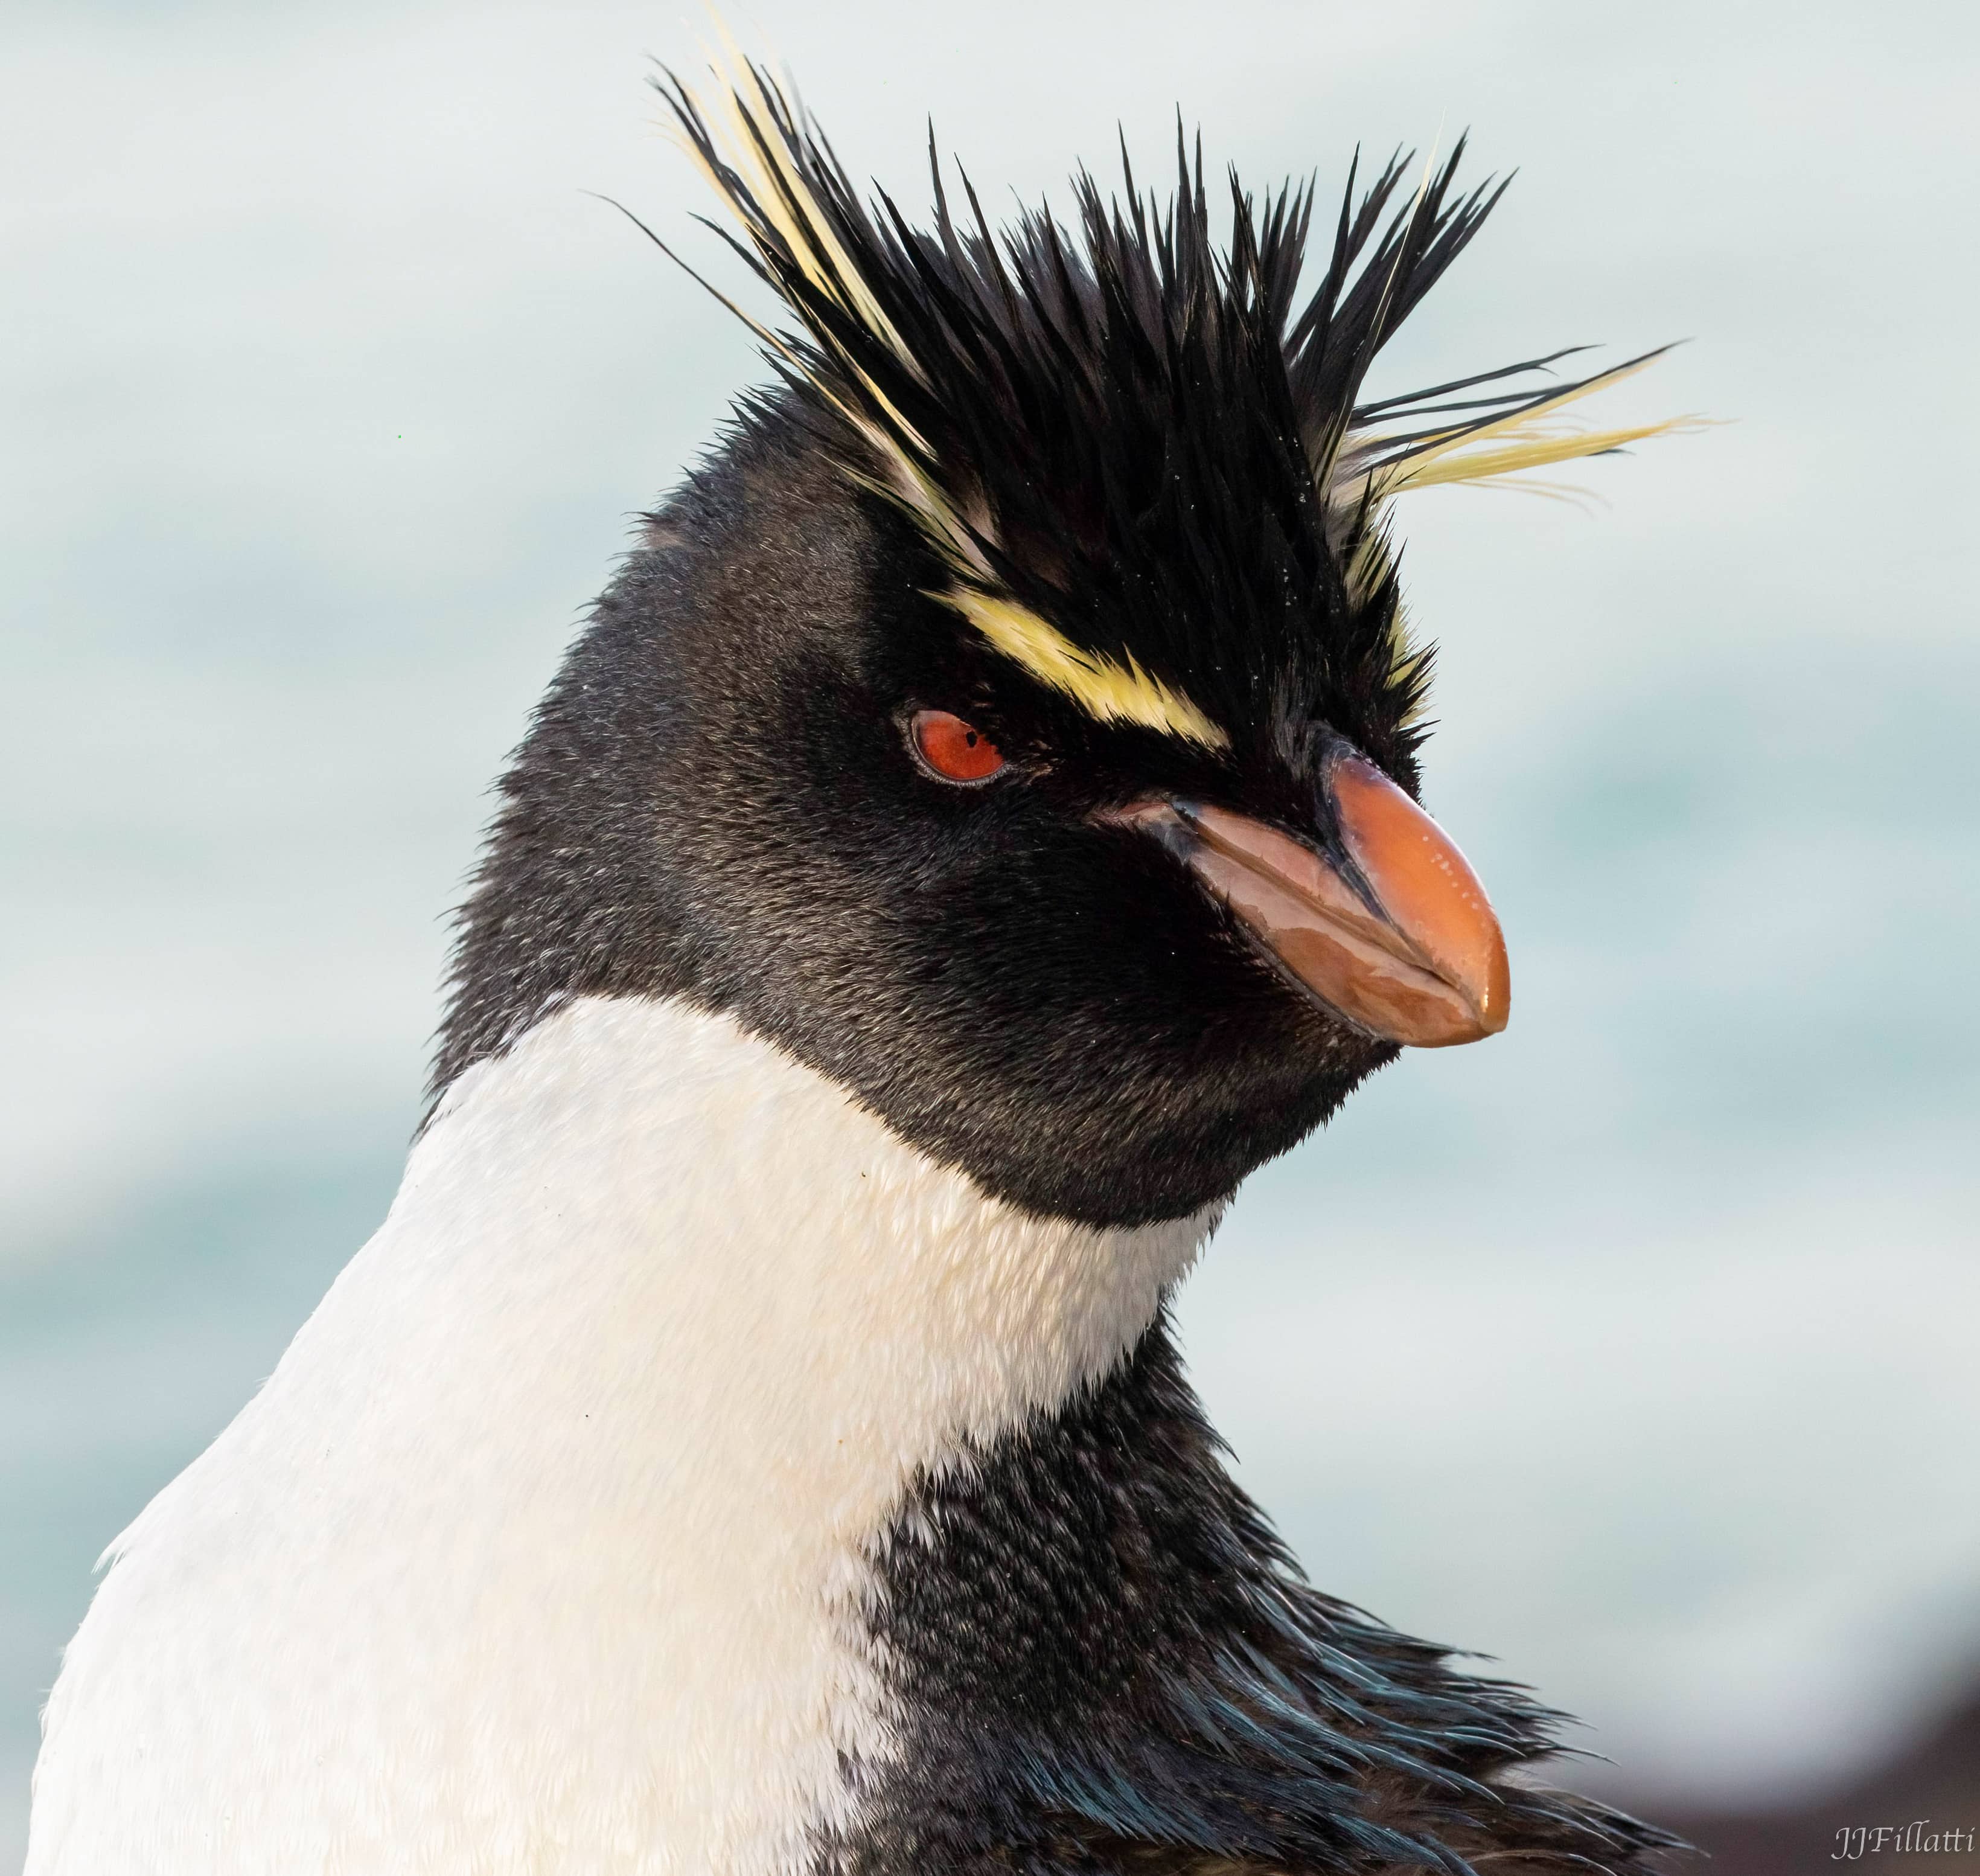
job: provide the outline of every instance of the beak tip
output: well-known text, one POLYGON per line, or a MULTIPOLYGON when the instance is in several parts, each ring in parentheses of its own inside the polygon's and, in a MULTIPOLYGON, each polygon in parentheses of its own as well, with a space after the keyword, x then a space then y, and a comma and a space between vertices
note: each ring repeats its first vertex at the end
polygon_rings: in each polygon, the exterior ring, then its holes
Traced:
POLYGON ((1462 1016, 1430 1023, 1407 1032, 1391 1030, 1388 1038, 1410 1046, 1438 1049, 1468 1045, 1488 1039, 1505 1030, 1509 1013, 1503 999, 1494 1003, 1467 1000, 1469 1006, 1462 1016))
POLYGON ((1494 920, 1495 945, 1487 984, 1477 1003, 1483 1035, 1498 1035, 1506 1029, 1510 1018, 1510 973, 1503 937, 1497 932, 1494 920))
POLYGON ((1451 973, 1451 980, 1469 1006, 1471 1020, 1460 1039, 1467 1042, 1483 1040, 1504 1032, 1510 1019, 1510 973, 1503 938, 1492 920, 1492 939, 1483 971, 1473 975, 1468 972, 1451 973))
POLYGON ((1442 981, 1463 1016, 1434 1020, 1427 1026, 1436 1047, 1480 1040, 1504 1030, 1510 1012, 1510 972, 1503 933, 1484 890, 1462 853, 1425 812, 1365 758, 1350 754, 1335 758, 1327 772, 1327 790, 1350 852, 1389 917, 1442 981))

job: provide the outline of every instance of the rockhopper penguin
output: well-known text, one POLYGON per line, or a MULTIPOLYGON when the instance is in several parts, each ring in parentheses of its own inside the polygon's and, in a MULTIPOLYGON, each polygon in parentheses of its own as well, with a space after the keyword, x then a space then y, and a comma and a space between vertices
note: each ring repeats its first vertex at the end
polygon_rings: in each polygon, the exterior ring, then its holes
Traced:
POLYGON ((1310 243, 1311 192, 1234 197, 1228 251, 1214 246, 1200 155, 1166 207, 1077 178, 1075 225, 1029 214, 1002 234, 936 190, 931 232, 860 195, 789 93, 739 62, 707 104, 671 85, 673 117, 788 317, 759 331, 779 375, 659 512, 567 658, 515 758, 461 930, 430 1108, 391 1210, 234 1424, 125 1532, 48 1705, 28 1876, 1267 1876, 1267 1872, 1633 1869, 1666 1839, 1536 1776, 1553 1716, 1309 1586, 1224 1467, 1172 1345, 1164 1306, 1246 1173, 1304 1137, 1402 1045, 1470 1041, 1507 1020, 1506 955, 1478 881, 1415 798, 1428 657, 1406 634, 1387 517, 1398 494, 1610 451, 1649 431, 1576 429, 1563 408, 1626 369, 1532 388, 1545 359, 1370 403, 1369 365, 1497 199, 1389 167, 1310 243))

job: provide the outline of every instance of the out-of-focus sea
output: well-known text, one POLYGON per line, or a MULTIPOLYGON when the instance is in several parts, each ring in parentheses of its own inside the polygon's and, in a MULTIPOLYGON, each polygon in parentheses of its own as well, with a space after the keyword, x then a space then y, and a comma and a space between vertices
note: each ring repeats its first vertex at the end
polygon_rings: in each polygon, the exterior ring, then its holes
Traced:
MULTIPOLYGON (((1078 155, 1105 169, 1118 118, 1152 175, 1183 115, 1254 182, 1314 168, 1331 196, 1352 149, 1474 135, 1475 169, 1523 169, 1498 215, 1374 380, 1395 391, 1576 341, 1696 341, 1614 397, 1620 416, 1699 410, 1733 422, 1578 471, 1590 506, 1458 490, 1414 497, 1401 513, 1414 615, 1443 647, 1427 794, 1494 891, 1515 960, 1513 1026, 1487 1046, 1406 1057, 1321 1136, 1254 1179, 1179 1308, 1195 1372, 1244 1470, 1322 1584, 1416 1630, 1483 1650, 1583 1718, 1629 1791, 1683 1806, 1761 1804, 1849 1775, 1980 1677, 1979 1266, 1980 633, 1975 633, 1975 23, 1952 7, 1314 4, 840 6, 778 2, 734 22, 786 57, 849 162, 919 207, 927 113, 995 205, 1055 188, 1078 155)), ((237 1409, 390 1199, 421 1077, 444 933, 498 763, 615 553, 759 368, 746 336, 586 188, 615 195, 730 281, 686 164, 655 135, 642 57, 695 61, 698 24, 631 5, 129 7, 32 2, 10 12, 0 114, 8 308, 0 477, 0 1868, 22 1841, 37 1711, 104 1545, 237 1409)))

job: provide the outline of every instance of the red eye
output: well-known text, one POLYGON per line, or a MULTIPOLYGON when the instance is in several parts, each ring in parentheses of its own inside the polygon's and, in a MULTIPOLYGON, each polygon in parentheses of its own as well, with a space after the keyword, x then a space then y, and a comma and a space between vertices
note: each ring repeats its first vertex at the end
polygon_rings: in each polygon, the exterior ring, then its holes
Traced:
POLYGON ((999 751, 982 732, 960 717, 942 710, 925 710, 915 713, 909 728, 915 750, 926 766, 939 777, 958 783, 985 781, 1006 766, 999 751))

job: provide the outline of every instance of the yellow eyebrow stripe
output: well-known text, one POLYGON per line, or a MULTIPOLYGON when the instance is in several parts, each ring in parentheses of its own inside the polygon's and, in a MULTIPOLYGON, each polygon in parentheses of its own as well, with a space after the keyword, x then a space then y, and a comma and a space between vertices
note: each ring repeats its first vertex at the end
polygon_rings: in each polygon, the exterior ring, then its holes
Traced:
POLYGON ((1141 669, 1131 658, 1126 665, 1076 647, 1040 616, 1015 601, 965 587, 933 595, 962 615, 990 644, 1049 687, 1067 695, 1098 721, 1131 723, 1218 750, 1228 747, 1228 733, 1206 716, 1187 696, 1141 669))

